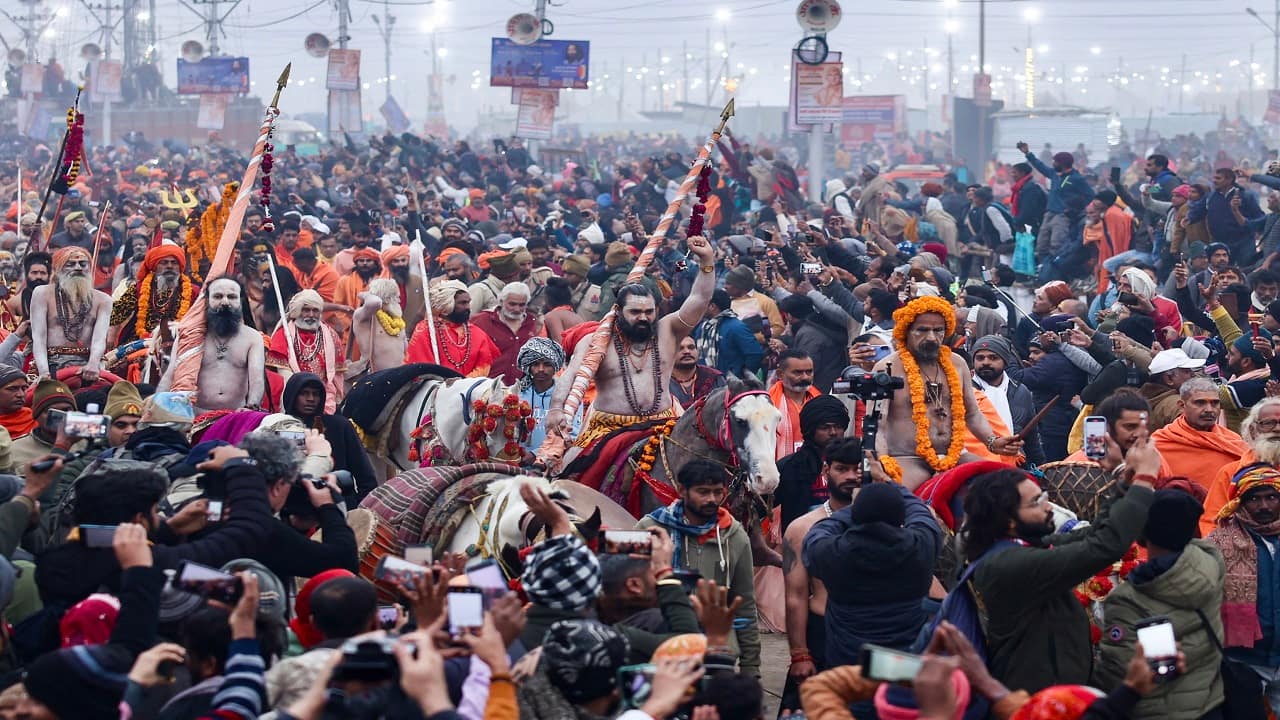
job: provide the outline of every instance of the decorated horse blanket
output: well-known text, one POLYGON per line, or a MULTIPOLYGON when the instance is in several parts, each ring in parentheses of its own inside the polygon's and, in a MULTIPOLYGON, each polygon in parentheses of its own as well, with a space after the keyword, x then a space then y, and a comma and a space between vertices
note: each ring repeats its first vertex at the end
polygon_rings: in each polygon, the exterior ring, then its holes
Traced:
POLYGON ((340 408, 340 413, 350 419, 362 433, 367 448, 378 455, 387 456, 392 445, 398 438, 393 437, 398 425, 397 421, 409 401, 425 382, 460 377, 456 372, 441 366, 425 363, 416 363, 379 371, 363 377, 352 385, 340 408))
POLYGON ((363 500, 360 506, 368 509, 378 516, 379 521, 393 528, 399 551, 407 544, 427 543, 443 548, 450 540, 473 503, 484 495, 490 482, 520 474, 519 468, 500 463, 484 462, 458 466, 439 466, 406 471, 382 484, 363 500))

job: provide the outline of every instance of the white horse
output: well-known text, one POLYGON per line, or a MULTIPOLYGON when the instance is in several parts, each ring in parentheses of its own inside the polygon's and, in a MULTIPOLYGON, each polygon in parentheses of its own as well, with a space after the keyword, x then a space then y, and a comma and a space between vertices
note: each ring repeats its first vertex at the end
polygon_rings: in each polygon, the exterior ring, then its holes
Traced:
POLYGON ((482 557, 502 559, 505 565, 511 565, 511 553, 540 540, 545 536, 546 528, 529 510, 520 493, 521 485, 530 484, 540 488, 569 514, 581 534, 590 539, 601 526, 611 529, 632 529, 636 521, 626 511, 604 495, 573 481, 549 481, 541 476, 517 475, 490 483, 484 495, 476 500, 443 550, 452 553, 475 553, 482 557))
POLYGON ((494 378, 456 378, 428 381, 410 398, 397 421, 398 442, 393 445, 390 462, 402 470, 417 467, 423 459, 437 465, 454 465, 483 460, 520 464, 519 443, 528 436, 529 428, 523 424, 527 415, 513 421, 511 417, 520 413, 517 389, 494 378), (473 447, 470 438, 474 425, 478 436, 483 437, 484 449, 473 447), (492 429, 485 429, 486 418, 492 408, 498 416, 492 418, 492 429), (511 413, 505 405, 511 397, 517 398, 516 410, 511 413), (416 444, 418 460, 410 460, 410 451, 416 444), (507 447, 514 440, 516 448, 507 447), (484 406, 478 413, 477 404, 484 406))

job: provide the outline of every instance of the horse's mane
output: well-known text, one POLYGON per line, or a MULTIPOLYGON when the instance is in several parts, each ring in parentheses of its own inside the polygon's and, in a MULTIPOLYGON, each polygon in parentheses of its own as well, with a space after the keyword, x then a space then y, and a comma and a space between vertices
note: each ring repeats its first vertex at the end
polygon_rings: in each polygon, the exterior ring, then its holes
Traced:
POLYGON ((726 382, 725 391, 733 395, 737 395, 749 391, 762 391, 766 389, 763 383, 753 374, 749 373, 741 378, 732 373, 726 374, 726 382))

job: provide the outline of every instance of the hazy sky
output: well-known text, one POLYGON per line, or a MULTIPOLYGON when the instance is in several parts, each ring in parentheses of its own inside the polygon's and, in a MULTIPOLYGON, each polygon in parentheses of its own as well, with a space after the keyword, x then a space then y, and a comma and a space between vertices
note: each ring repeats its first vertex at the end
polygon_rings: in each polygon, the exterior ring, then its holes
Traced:
MULTIPOLYGON (((1247 86, 1251 44, 1258 90, 1272 85, 1272 33, 1245 12, 1242 0, 991 0, 987 1, 987 59, 997 80, 996 94, 1022 101, 1021 80, 1027 36, 1026 8, 1041 15, 1032 28, 1032 45, 1043 50, 1036 67, 1041 98, 1063 89, 1072 104, 1114 108, 1123 115, 1177 111, 1181 61, 1186 51, 1184 110, 1249 109, 1235 94, 1247 86)), ((620 76, 631 66, 622 102, 629 111, 640 108, 642 84, 646 109, 658 109, 661 82, 671 83, 666 100, 680 99, 687 43, 690 100, 704 101, 708 30, 713 44, 727 37, 731 73, 740 77, 738 103, 780 105, 786 103, 789 50, 803 35, 793 16, 798 1, 733 0, 693 3, 683 0, 564 0, 547 8, 557 39, 591 41, 591 77, 601 87, 573 94, 561 107, 577 115, 616 116, 620 76), (633 76, 648 67, 643 83, 633 76)), ((430 41, 423 24, 437 16, 448 121, 462 128, 474 124, 478 115, 510 112, 510 89, 487 87, 490 37, 504 35, 507 17, 534 9, 530 0, 390 0, 351 0, 350 46, 363 50, 364 112, 375 117, 383 98, 384 44, 375 20, 388 8, 395 17, 392 52, 393 93, 416 122, 425 114, 430 41)), ((969 95, 978 39, 978 0, 846 0, 844 22, 827 38, 832 50, 844 52, 847 93, 906 93, 913 108, 936 100, 947 86, 947 17, 956 23, 952 54, 958 94, 969 95), (930 73, 926 84, 921 67, 927 48, 930 73)), ((223 53, 248 56, 255 88, 262 92, 286 62, 294 62, 294 80, 282 104, 286 113, 323 111, 324 61, 305 54, 302 40, 309 32, 324 32, 336 45, 337 12, 334 0, 244 0, 228 15, 220 45, 223 53)), ((44 56, 53 48, 59 58, 76 57, 83 42, 98 39, 94 20, 81 4, 67 0, 45 0, 36 5, 46 11, 70 7, 40 44, 44 56)), ((172 84, 178 48, 185 39, 207 42, 200 18, 175 0, 156 0, 160 51, 166 76, 172 84)), ((0 34, 13 45, 22 43, 15 25, 0 17, 0 34)), ((31 6, 13 0, 0 0, 0 7, 17 16, 31 6)), ((719 74, 722 58, 712 46, 712 83, 719 74)), ((1269 22, 1274 19, 1274 4, 1257 1, 1269 22)), ((1255 96, 1255 114, 1262 114, 1262 94, 1255 96)))

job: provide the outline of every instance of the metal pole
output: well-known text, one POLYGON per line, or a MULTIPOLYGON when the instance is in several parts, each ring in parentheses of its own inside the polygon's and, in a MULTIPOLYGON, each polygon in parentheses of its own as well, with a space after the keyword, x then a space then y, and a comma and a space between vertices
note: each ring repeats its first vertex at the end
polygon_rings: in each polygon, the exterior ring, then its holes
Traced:
POLYGON ((348 19, 349 11, 348 0, 338 0, 337 7, 339 16, 338 21, 338 47, 345 50, 349 39, 348 34, 348 19))
POLYGON ((711 104, 712 92, 710 80, 712 58, 711 53, 710 27, 706 28, 705 42, 706 62, 704 70, 704 85, 705 97, 704 104, 708 106, 711 104))
MULTIPOLYGON (((988 107, 984 104, 978 104, 978 155, 974 169, 974 173, 979 184, 985 182, 986 157, 988 153, 987 140, 987 127, 988 107)), ((977 71, 981 74, 985 74, 985 0, 979 0, 979 66, 977 71)))
POLYGON ((808 159, 809 170, 808 174, 809 186, 809 195, 812 202, 818 203, 822 202, 823 179, 825 171, 824 164, 824 141, 825 133, 822 125, 810 125, 809 130, 808 159))
MULTIPOLYGON (((111 59, 113 28, 111 17, 112 6, 109 0, 104 6, 104 30, 105 34, 103 52, 103 59, 111 59)), ((103 103, 102 142, 104 146, 111 144, 112 132, 111 120, 112 105, 111 98, 103 96, 103 103)), ((131 19, 126 15, 124 19, 125 33, 129 32, 128 27, 131 19)))
POLYGON ((219 55, 218 39, 218 20, 219 16, 218 7, 218 0, 210 0, 210 15, 206 22, 207 26, 207 37, 209 45, 209 56, 215 56, 219 55))
POLYGON ((1272 26, 1274 43, 1273 48, 1273 76, 1272 88, 1280 91, 1280 0, 1276 0, 1275 9, 1274 21, 1272 26))

